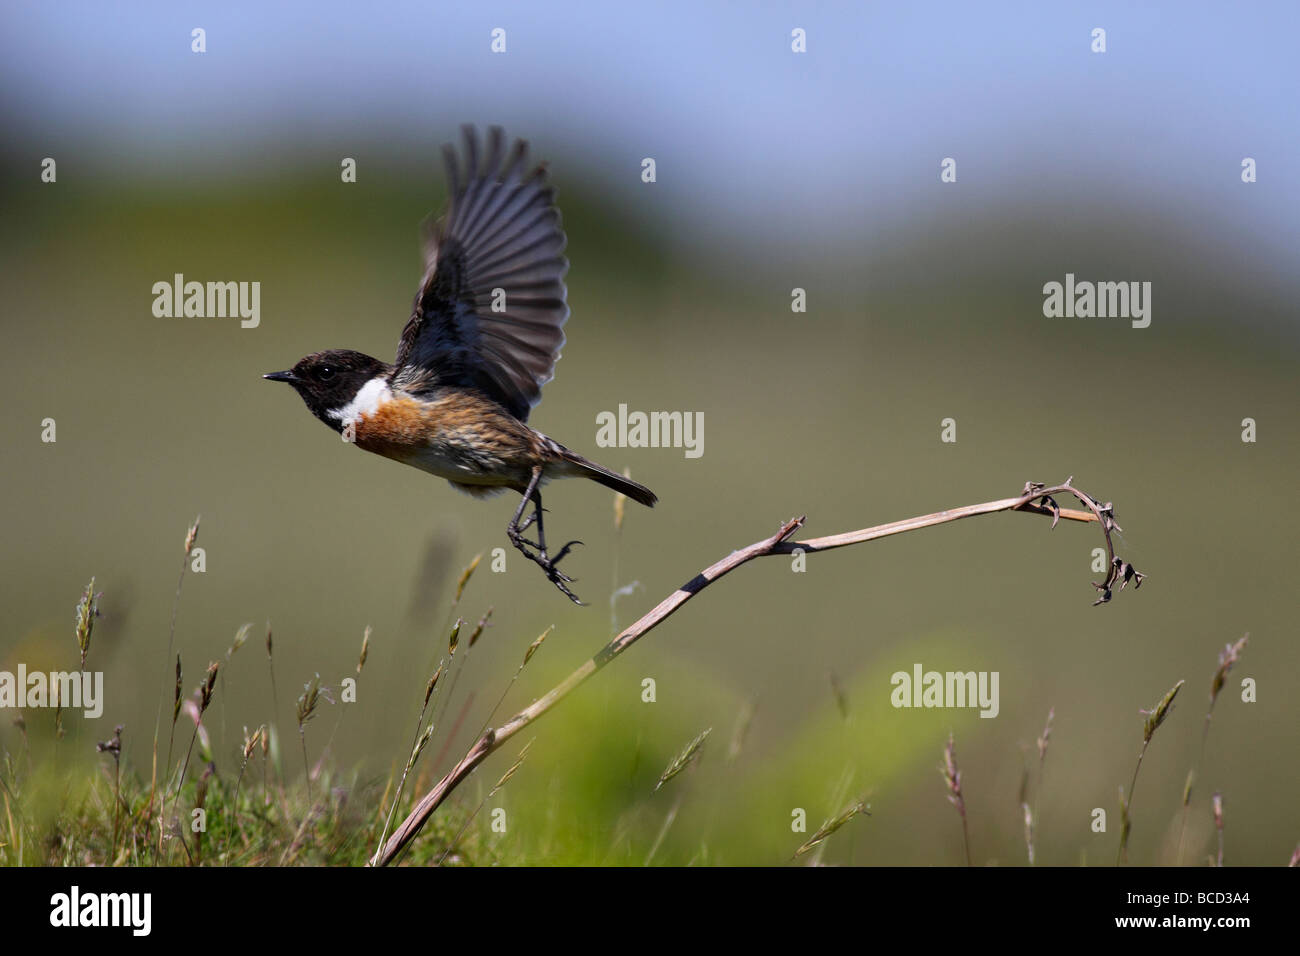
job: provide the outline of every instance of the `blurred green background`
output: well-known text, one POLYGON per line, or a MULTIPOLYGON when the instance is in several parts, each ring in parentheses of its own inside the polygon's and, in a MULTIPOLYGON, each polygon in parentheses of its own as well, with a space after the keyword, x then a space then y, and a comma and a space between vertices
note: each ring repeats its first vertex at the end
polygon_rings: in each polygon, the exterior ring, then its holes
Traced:
MULTIPOLYGON (((4 315, 0 670, 74 667, 73 604, 92 574, 105 598, 89 666, 106 671, 107 708, 81 739, 104 739, 122 722, 127 759, 147 770, 152 714, 171 682, 166 640, 185 528, 200 513, 207 571, 187 576, 176 632, 190 687, 246 621, 254 635, 225 671, 220 721, 209 720, 222 772, 231 773, 241 729, 272 719, 262 627, 274 626, 281 734, 292 735, 292 699, 315 672, 330 686, 352 674, 363 629, 374 628, 368 664, 330 748, 335 761, 379 781, 404 758, 457 573, 476 554, 507 548, 507 573, 478 569, 458 612, 472 621, 492 606, 492 624, 458 680, 449 718, 468 708, 444 765, 475 736, 535 636, 556 626, 497 714, 519 710, 702 567, 805 513, 810 537, 1017 494, 1026 480, 1074 482, 1117 509, 1120 554, 1149 576, 1141 590, 1092 608, 1096 528, 1018 515, 984 517, 810 558, 802 575, 784 557, 755 561, 706 591, 516 741, 536 738, 526 763, 496 798, 513 822, 500 844, 535 863, 784 863, 808 835, 790 832, 791 809, 805 808, 810 830, 864 793, 873 809, 828 842, 824 862, 960 864, 961 828, 937 769, 950 730, 957 739, 976 863, 1025 861, 1019 790, 1049 708, 1056 712, 1038 806, 1040 863, 1111 863, 1119 835, 1117 787, 1129 784, 1147 708, 1180 678, 1188 683, 1143 763, 1129 854, 1135 863, 1172 862, 1184 779, 1196 757, 1217 651, 1248 630, 1252 639, 1217 706, 1191 813, 1191 860, 1202 863, 1214 837, 1208 794, 1225 794, 1228 863, 1283 864, 1300 837, 1295 620, 1297 417, 1294 242, 1294 186, 1238 182, 1239 142, 1183 153, 1178 187, 1126 178, 1127 120, 1108 128, 1115 166, 1094 142, 1089 163, 1023 129, 996 128, 998 151, 1035 172, 1021 178, 969 141, 957 185, 937 182, 945 147, 877 128, 865 164, 887 155, 910 175, 907 207, 885 213, 878 180, 823 169, 824 134, 790 134, 804 173, 839 198, 809 215, 779 196, 784 171, 733 135, 686 146, 671 123, 599 86, 601 64, 583 61, 590 102, 637 117, 639 138, 579 121, 579 94, 528 119, 525 74, 479 99, 444 100, 408 129, 325 106, 331 126, 286 112, 281 128, 257 115, 214 138, 216 157, 140 115, 79 130, 75 111, 40 113, 7 92, 0 291, 4 315), (629 503, 621 536, 614 532, 612 494, 590 483, 560 482, 547 492, 549 534, 587 542, 567 563, 590 607, 573 607, 508 547, 503 531, 515 501, 474 502, 426 475, 345 447, 287 390, 259 378, 319 348, 350 347, 390 360, 420 275, 417 223, 445 197, 437 144, 456 138, 456 122, 502 117, 551 161, 569 240, 569 344, 530 424, 658 492, 653 512, 629 503), (1082 279, 1151 280, 1155 318, 1145 331, 1118 320, 1044 319, 1041 286, 1069 272, 1082 279), (889 676, 918 662, 928 670, 999 670, 1002 712, 893 710, 889 676), (189 279, 261 281, 261 327, 243 331, 234 319, 154 319, 151 286, 179 271, 189 279), (619 407, 704 413, 704 451, 596 448, 596 414, 619 407), (713 202, 667 173, 652 187, 639 181, 640 158, 662 150, 688 164, 694 148, 764 172, 713 202), (714 728, 695 767, 652 793, 661 770, 698 732, 714 728), (339 183, 341 157, 358 158, 358 183, 339 183), (59 158, 57 185, 38 180, 43 156, 59 158), (1092 807, 1108 810, 1109 833, 1090 832, 1092 807), (1258 680, 1258 703, 1240 702, 1242 677, 1258 680), (808 312, 790 312, 791 288, 807 289, 808 312), (1241 442, 1244 417, 1258 422, 1258 443, 1241 442), (946 417, 957 420, 957 443, 938 440, 946 417), (57 420, 57 443, 40 442, 44 418, 57 420), (657 702, 641 702, 644 679, 656 680, 657 702)), ((514 740, 460 794, 471 807, 515 758, 514 740)), ((790 17, 771 13, 773 63, 784 62, 790 17)), ((808 98, 841 75, 823 66, 795 79, 808 98)), ((37 756, 48 743, 52 714, 26 713, 37 756)), ((330 706, 307 737, 321 747, 338 719, 330 706)), ((757 93, 785 82, 776 65, 751 77, 757 93)), ((293 57, 266 75, 292 89, 293 57)), ((1274 126, 1263 92, 1253 101, 1261 129, 1274 126)), ((19 734, 5 715, 0 748, 15 750, 19 734)), ((346 29, 333 22, 321 42, 347 46, 346 29)))

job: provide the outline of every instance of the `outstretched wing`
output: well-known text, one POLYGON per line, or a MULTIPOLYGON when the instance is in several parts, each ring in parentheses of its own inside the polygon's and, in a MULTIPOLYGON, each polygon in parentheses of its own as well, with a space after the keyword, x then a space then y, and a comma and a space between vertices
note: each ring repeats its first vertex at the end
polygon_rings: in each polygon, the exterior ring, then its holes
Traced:
POLYGON ((540 388, 551 379, 564 339, 562 327, 569 314, 563 278, 569 265, 562 254, 566 241, 543 164, 528 169, 527 143, 517 139, 507 154, 503 131, 495 126, 489 130, 486 155, 481 165, 478 138, 472 126, 464 127, 464 175, 452 146, 443 147, 449 175, 450 202, 444 217, 426 232, 426 272, 399 346, 393 376, 394 384, 417 392, 447 385, 475 386, 499 402, 521 421, 540 400, 540 388))

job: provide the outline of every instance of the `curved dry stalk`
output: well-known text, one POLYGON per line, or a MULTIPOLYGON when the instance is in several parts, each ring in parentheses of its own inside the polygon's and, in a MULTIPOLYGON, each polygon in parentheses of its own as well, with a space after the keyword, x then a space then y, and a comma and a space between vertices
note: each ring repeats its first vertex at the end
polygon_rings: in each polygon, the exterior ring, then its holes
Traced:
POLYGON ((705 588, 734 569, 758 557, 830 550, 979 515, 1008 511, 1019 511, 1052 516, 1054 528, 1060 519, 1101 524, 1109 557, 1109 570, 1104 582, 1092 584, 1102 595, 1094 604, 1107 602, 1117 581, 1122 589, 1131 578, 1140 586, 1143 576, 1115 554, 1110 531, 1118 529, 1110 503, 1102 504, 1071 485, 1072 477, 1058 486, 1028 481, 1020 495, 836 535, 802 541, 788 540, 805 523, 804 515, 786 521, 774 535, 728 555, 696 575, 622 632, 550 691, 497 728, 487 728, 458 763, 413 807, 409 815, 368 863, 372 866, 383 866, 393 861, 450 793, 494 751, 550 709, 705 588), (1086 511, 1059 508, 1052 496, 1071 494, 1085 506, 1086 511))

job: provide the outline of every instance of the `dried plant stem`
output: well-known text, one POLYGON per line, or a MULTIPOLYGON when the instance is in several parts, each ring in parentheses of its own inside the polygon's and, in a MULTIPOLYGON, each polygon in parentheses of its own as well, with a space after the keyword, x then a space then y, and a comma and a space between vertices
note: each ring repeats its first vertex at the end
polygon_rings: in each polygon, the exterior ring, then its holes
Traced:
POLYGON ((1050 487, 1037 483, 1027 483, 1021 495, 841 534, 804 541, 788 540, 805 522, 802 516, 786 521, 774 535, 728 555, 692 578, 619 634, 554 688, 497 728, 487 728, 466 753, 418 803, 371 860, 370 865, 387 866, 413 838, 446 797, 490 755, 665 620, 697 594, 734 569, 758 557, 793 553, 797 548, 806 553, 847 546, 980 515, 1009 511, 1019 511, 1052 516, 1054 525, 1058 519, 1101 524, 1110 558, 1110 569, 1104 582, 1092 585, 1104 594, 1100 601, 1108 600, 1113 584, 1138 577, 1137 572, 1115 557, 1110 532, 1115 527, 1112 509, 1071 486, 1069 478, 1062 485, 1050 487), (1071 494, 1088 508, 1087 512, 1058 508, 1051 496, 1071 494))
POLYGON ((379 846, 383 847, 396 810, 400 804, 406 781, 415 764, 421 749, 421 738, 430 736, 436 723, 431 725, 426 732, 424 725, 425 716, 431 700, 436 694, 447 658, 443 658, 439 663, 437 669, 428 684, 422 707, 417 719, 409 753, 405 766, 381 831, 379 846))
POLYGON ((1203 724, 1201 739, 1196 763, 1190 771, 1184 788, 1183 807, 1179 839, 1178 864, 1182 865, 1184 854, 1185 840, 1192 789, 1203 762, 1215 704, 1218 696, 1225 684, 1228 673, 1240 658, 1241 653, 1249 639, 1248 632, 1236 642, 1226 645, 1220 653, 1218 665, 1212 683, 1209 702, 1203 724))
MULTIPOLYGON (((172 805, 173 813, 179 798, 181 789, 183 786, 190 759, 198 733, 199 726, 197 722, 184 760, 180 769, 180 774, 176 783, 176 791, 173 796, 172 805)), ((166 809, 166 792, 168 785, 165 780, 161 806, 162 814, 159 820, 159 842, 158 849, 160 853, 166 833, 166 821, 168 815, 166 809)))
POLYGON ((120 761, 115 759, 114 788, 114 800, 113 829, 110 862, 110 866, 116 860, 119 831, 118 826, 118 812, 122 801, 120 789, 120 761))
POLYGON ((242 780, 251 756, 259 739, 259 735, 265 732, 265 728, 260 728, 250 740, 246 742, 242 752, 242 760, 236 782, 233 799, 231 805, 231 814, 235 826, 228 826, 229 832, 227 838, 225 853, 225 865, 229 865, 230 848, 234 837, 234 829, 239 829, 242 837, 243 833, 242 824, 239 818, 239 807, 238 803, 242 780))
POLYGON ((650 849, 643 864, 648 867, 657 853, 676 818, 684 798, 683 794, 679 793, 675 799, 673 804, 666 816, 650 849))
POLYGON ((299 726, 302 754, 304 759, 304 763, 308 801, 310 803, 312 799, 311 788, 311 777, 310 766, 305 743, 305 727, 299 726))
POLYGON ((1212 806, 1215 825, 1218 836, 1218 851, 1215 866, 1222 868, 1224 856, 1224 820, 1222 796, 1220 792, 1215 792, 1212 797, 1212 806))
POLYGON ((948 790, 948 800, 957 810, 961 818, 966 862, 967 867, 973 866, 970 846, 969 831, 962 782, 962 774, 958 766, 955 755, 955 739, 951 732, 944 750, 944 764, 939 767, 948 790))
POLYGON ((1120 794, 1122 818, 1120 843, 1117 855, 1116 865, 1127 861, 1127 846, 1132 823, 1131 808, 1137 779, 1144 756, 1156 730, 1161 726, 1172 710, 1174 700, 1185 683, 1180 679, 1151 710, 1140 711, 1145 717, 1142 745, 1126 800, 1122 788, 1120 794))
POLYGON ((473 821, 478 815, 486 804, 508 781, 522 765, 532 744, 531 739, 522 749, 515 762, 498 781, 496 785, 481 799, 473 811, 467 817, 455 836, 448 844, 437 861, 439 866, 452 854, 473 821))
POLYGON ((1127 844, 1128 834, 1131 826, 1129 812, 1130 814, 1135 787, 1142 761, 1149 745, 1150 740, 1148 737, 1144 742, 1140 751, 1126 800, 1121 792, 1121 801, 1123 808, 1123 814, 1121 824, 1121 842, 1117 853, 1116 866, 1127 860, 1127 844))
POLYGON ((1026 839, 1029 865, 1034 866, 1036 861, 1035 842, 1039 824, 1039 816, 1038 811, 1043 782, 1046 754, 1049 748, 1055 707, 1050 707, 1043 732, 1036 741, 1039 755, 1038 778, 1035 788, 1032 809, 1026 801, 1022 805, 1025 816, 1026 839))
MULTIPOLYGON (((187 533, 170 620, 168 650, 165 658, 168 676, 171 671, 172 651, 174 646, 175 632, 179 606, 185 573, 189 565, 201 518, 199 515, 187 533)), ((153 800, 156 792, 158 737, 160 726, 162 699, 160 696, 157 709, 152 751, 152 766, 150 796, 143 809, 147 812, 152 812, 153 800)), ((162 801, 165 805, 165 794, 162 801)))

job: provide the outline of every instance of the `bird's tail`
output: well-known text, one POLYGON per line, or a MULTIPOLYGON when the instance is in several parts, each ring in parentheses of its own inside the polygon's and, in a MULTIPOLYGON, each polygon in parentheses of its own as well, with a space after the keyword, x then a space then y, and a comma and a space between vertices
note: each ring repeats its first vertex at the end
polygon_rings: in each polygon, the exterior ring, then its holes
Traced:
POLYGON ((616 491, 648 507, 653 507, 658 500, 656 495, 644 486, 583 457, 565 448, 560 448, 560 454, 564 462, 569 466, 568 474, 588 478, 616 491))

